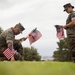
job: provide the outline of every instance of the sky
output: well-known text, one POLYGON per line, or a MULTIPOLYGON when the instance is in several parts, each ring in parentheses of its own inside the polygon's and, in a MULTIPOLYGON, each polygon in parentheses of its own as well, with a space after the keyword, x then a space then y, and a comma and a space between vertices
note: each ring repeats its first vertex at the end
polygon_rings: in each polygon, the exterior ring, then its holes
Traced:
MULTIPOLYGON (((16 36, 16 39, 23 38, 21 37, 26 37, 31 31, 32 30, 37 27, 38 30, 42 33, 42 37, 37 41, 31 45, 30 46, 29 41, 28 39, 21 44, 25 47, 30 47, 31 49, 31 46, 35 47, 40 55, 43 56, 53 56, 53 52, 58 48, 57 42, 60 40, 56 37, 56 28, 55 30, 54 25, 58 24, 59 25, 65 25, 66 20, 68 15, 66 12, 63 12, 64 8, 63 7, 64 4, 71 3, 73 5, 75 5, 75 0, 0 0, 0 27, 4 30, 9 29, 7 28, 13 27, 18 23, 20 22, 25 28, 25 32, 24 30, 23 33, 19 35, 16 36)), ((65 37, 66 35, 66 30, 65 32, 65 37)))

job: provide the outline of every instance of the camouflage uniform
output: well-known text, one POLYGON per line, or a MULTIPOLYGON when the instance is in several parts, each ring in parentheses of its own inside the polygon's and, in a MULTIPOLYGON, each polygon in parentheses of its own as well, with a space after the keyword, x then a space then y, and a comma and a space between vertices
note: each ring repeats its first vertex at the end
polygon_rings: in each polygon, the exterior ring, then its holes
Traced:
POLYGON ((23 51, 21 53, 21 49, 22 51, 23 49, 21 44, 20 41, 15 41, 15 36, 12 28, 11 28, 9 29, 8 29, 2 33, 0 35, 0 59, 3 60, 7 60, 7 58, 3 55, 3 51, 7 48, 7 43, 10 41, 14 42, 13 43, 14 49, 17 50, 16 54, 14 56, 16 61, 17 60, 21 60, 22 57, 20 56, 24 54, 22 54, 23 51))
POLYGON ((7 42, 11 40, 12 42, 15 38, 12 28, 9 29, 0 34, 0 57, 4 57, 3 52, 7 47, 7 42))
MULTIPOLYGON (((72 55, 72 59, 75 59, 75 25, 72 27, 70 27, 66 28, 67 36, 69 45, 70 51, 72 55)), ((75 20, 75 11, 71 12, 73 13, 70 13, 66 21, 66 24, 70 23, 72 20, 75 20)))
POLYGON ((18 52, 14 55, 15 59, 16 60, 24 60, 24 56, 23 58, 24 54, 24 53, 22 45, 19 40, 14 40, 14 45, 13 43, 14 49, 18 52))

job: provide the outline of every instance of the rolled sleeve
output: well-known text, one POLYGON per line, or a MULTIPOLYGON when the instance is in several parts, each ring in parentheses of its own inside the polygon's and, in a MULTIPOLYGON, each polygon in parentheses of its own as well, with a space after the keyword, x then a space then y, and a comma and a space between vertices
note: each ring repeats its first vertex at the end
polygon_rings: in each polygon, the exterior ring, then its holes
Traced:
POLYGON ((9 42, 13 43, 14 38, 12 33, 10 32, 9 31, 6 37, 6 42, 8 43, 9 42))
POLYGON ((12 44, 13 42, 13 40, 7 40, 7 43, 11 42, 12 44))
POLYGON ((75 20, 75 12, 73 12, 71 16, 71 19, 72 21, 75 20))
POLYGON ((75 20, 75 16, 74 18, 73 16, 72 21, 75 20))

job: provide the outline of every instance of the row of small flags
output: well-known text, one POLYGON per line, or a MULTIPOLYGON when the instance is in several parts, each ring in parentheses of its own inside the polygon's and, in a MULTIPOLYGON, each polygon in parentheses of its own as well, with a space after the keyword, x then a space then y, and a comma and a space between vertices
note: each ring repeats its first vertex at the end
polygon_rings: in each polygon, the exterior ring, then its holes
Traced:
MULTIPOLYGON (((38 29, 37 28, 33 29, 29 34, 28 37, 30 44, 30 45, 35 42, 39 39, 40 39, 42 35, 40 31, 36 30, 38 29)), ((58 39, 64 38, 64 30, 61 26, 57 25, 55 25, 56 31, 56 35, 58 39)), ((14 51, 16 50, 10 50, 8 47, 3 53, 8 60, 12 58, 16 52, 14 51)))
MULTIPOLYGON (((28 37, 30 44, 30 45, 41 38, 42 35, 40 31, 36 30, 38 29, 37 28, 33 29, 29 34, 28 37)), ((15 52, 14 48, 13 50, 10 50, 8 47, 6 50, 5 49, 3 53, 8 60, 12 58, 16 52, 15 52)))

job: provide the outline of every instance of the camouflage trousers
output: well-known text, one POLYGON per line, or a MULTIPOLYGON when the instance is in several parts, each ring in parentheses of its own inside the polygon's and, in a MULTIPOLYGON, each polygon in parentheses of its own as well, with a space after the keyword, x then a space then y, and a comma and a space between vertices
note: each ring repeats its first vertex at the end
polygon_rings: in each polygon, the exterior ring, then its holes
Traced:
POLYGON ((75 35, 69 35, 68 38, 68 43, 71 54, 71 59, 74 59, 75 61, 75 35))
MULTIPOLYGON (((23 56, 24 54, 22 45, 19 41, 15 40, 13 46, 14 44, 14 50, 15 48, 16 52, 14 56, 14 57, 16 61, 19 60, 23 60, 23 56)), ((0 59, 1 61, 6 60, 8 59, 4 56, 3 51, 8 47, 1 47, 0 50, 0 59)), ((9 61, 10 61, 10 60, 9 59, 9 61)))

